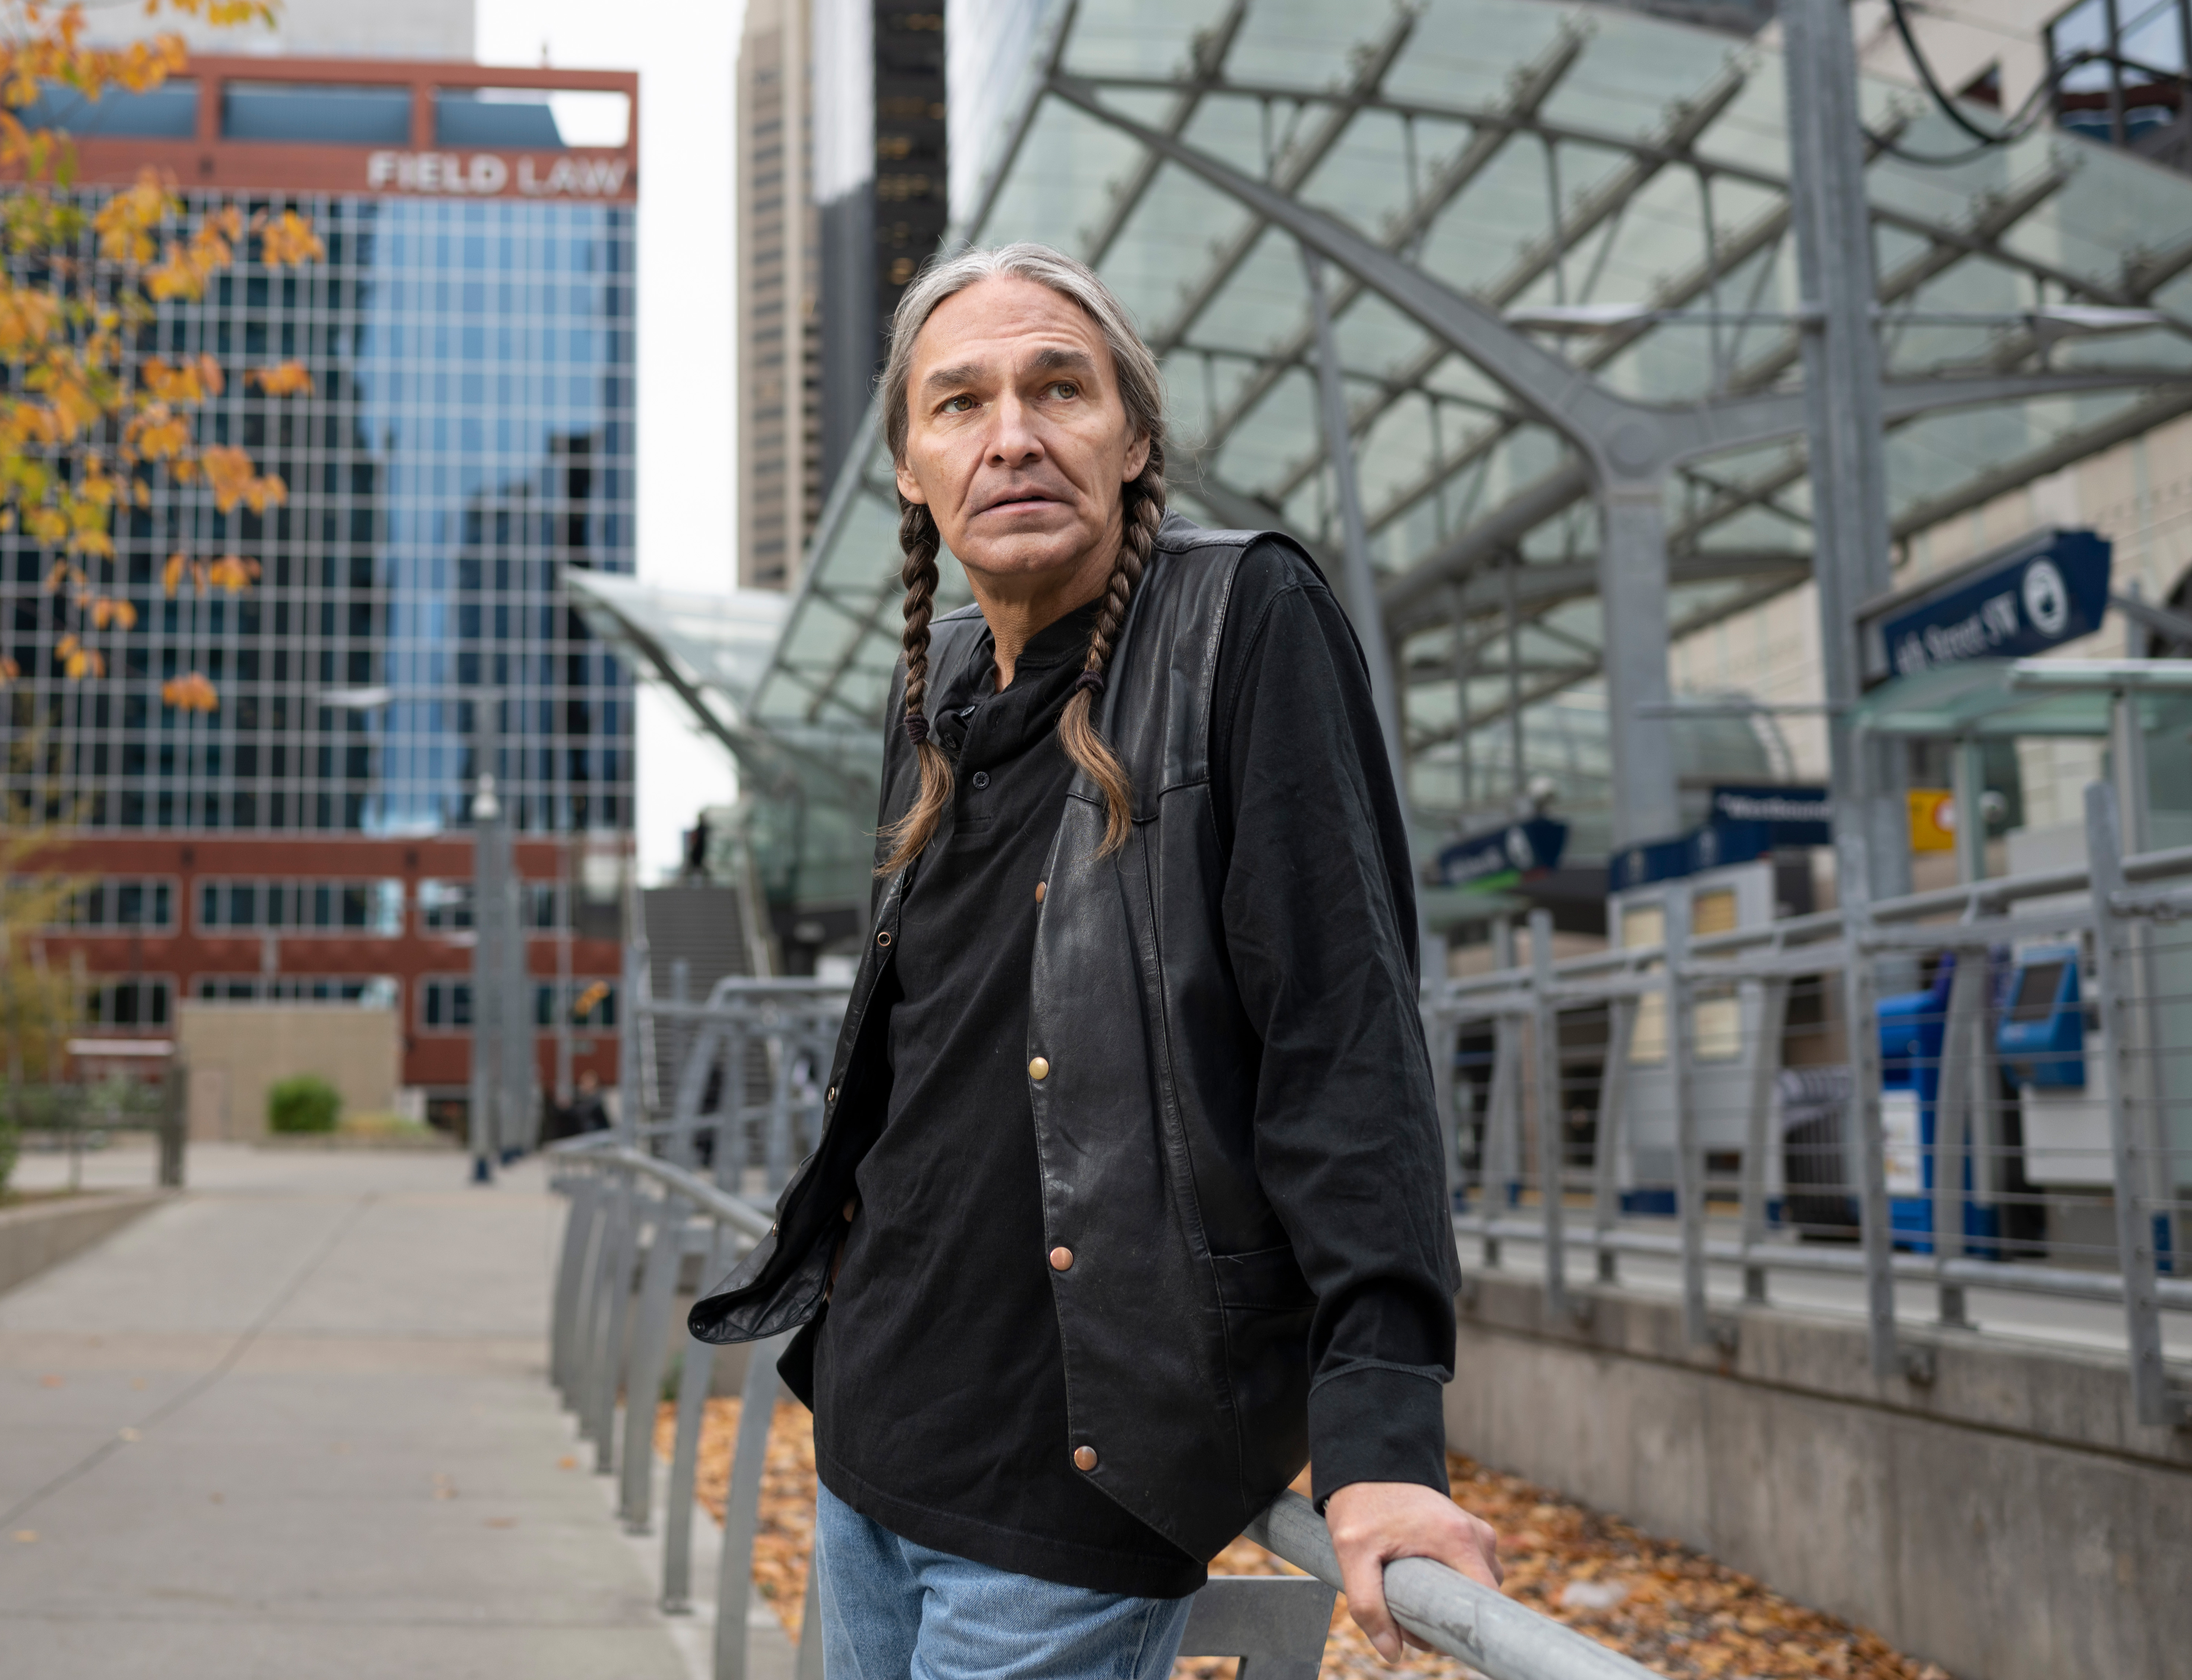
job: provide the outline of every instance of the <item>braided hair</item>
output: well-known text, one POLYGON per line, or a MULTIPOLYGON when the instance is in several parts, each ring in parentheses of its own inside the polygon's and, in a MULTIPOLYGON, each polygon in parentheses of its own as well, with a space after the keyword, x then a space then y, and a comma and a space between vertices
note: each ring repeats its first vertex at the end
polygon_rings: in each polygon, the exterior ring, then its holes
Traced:
MULTIPOLYGON (((1122 488, 1122 538, 1104 589, 1084 663, 1059 720, 1059 742, 1070 760, 1103 793, 1107 827, 1098 856, 1116 852, 1132 831, 1132 792, 1127 773, 1092 720, 1095 702, 1105 688, 1116 646, 1135 592, 1153 555, 1167 503, 1162 378, 1155 360, 1110 288, 1087 267, 1043 246, 1018 243, 995 250, 968 250, 924 271, 904 295, 893 318, 891 347, 880 387, 882 419, 893 459, 904 461, 910 423, 907 400, 914 342, 928 316, 945 299, 985 279, 1008 276, 1041 283, 1079 304, 1099 329, 1110 350, 1129 421, 1150 447, 1142 471, 1122 488)), ((913 806, 882 834, 892 848, 876 874, 892 874, 918 856, 933 837, 954 792, 950 760, 931 738, 926 706, 930 637, 941 535, 929 508, 899 496, 905 681, 901 726, 917 757, 920 785, 913 806)))

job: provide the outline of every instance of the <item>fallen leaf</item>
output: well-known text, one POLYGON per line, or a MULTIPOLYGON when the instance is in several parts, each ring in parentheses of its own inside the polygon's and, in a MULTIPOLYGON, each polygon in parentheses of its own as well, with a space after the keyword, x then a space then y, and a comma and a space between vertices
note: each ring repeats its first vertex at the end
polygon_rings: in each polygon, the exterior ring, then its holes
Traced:
POLYGON ((25 1529, 14 1531, 12 1537, 18 1543, 34 1543, 39 1539, 38 1532, 33 1529, 25 1529))

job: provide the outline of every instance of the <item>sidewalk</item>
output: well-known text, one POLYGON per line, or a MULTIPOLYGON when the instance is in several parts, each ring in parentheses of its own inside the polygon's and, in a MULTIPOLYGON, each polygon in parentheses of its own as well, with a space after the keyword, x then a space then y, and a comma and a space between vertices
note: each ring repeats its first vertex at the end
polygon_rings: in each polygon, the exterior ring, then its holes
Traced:
POLYGON ((111 1239, 0 1300, 0 1671, 30 1680, 686 1680, 688 1671, 654 1606, 640 1552, 621 1535, 545 1380, 545 1322, 560 1208, 535 1165, 474 1190, 455 1154, 274 1154, 213 1147, 191 1151, 191 1189, 111 1239))

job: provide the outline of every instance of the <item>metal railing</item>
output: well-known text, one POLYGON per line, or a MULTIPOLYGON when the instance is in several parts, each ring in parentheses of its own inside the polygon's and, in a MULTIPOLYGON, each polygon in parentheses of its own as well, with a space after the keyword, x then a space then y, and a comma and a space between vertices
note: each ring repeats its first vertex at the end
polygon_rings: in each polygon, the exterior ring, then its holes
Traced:
POLYGON ((1743 1301, 1765 1303, 1777 1273, 1858 1283, 1875 1373, 1928 1378, 1928 1348, 1898 1342, 1897 1285, 1930 1284, 1939 1325, 1972 1330, 1971 1291, 2120 1307, 2137 1415, 2142 1424, 2189 1426, 2192 1411, 2163 1360, 2164 1315, 2192 1312, 2183 1244, 2192 1211, 2192 944, 2172 925, 2192 912, 2192 847, 2123 857, 2110 789, 2086 790, 2086 867, 2035 872, 1727 931, 1698 931, 1703 896, 1685 881, 1668 882, 1645 941, 1556 961, 1550 917, 1533 915, 1527 960, 1426 987, 1424 1001, 1460 1233, 1496 1269, 1516 1243, 1537 1247, 1550 1313, 1588 1311, 1568 1279, 1572 1250, 1594 1257, 1599 1282, 1619 1281, 1624 1255, 1673 1262, 1688 1341, 1729 1346, 1738 1324, 1709 1295, 1712 1268, 1739 1271, 1743 1301), (2015 1045, 2058 1023, 2074 1030, 2077 1051, 2015 1045))
MULTIPOLYGON (((809 982, 725 981, 700 1005, 636 999, 625 1028, 629 1047, 647 1023, 678 1035, 676 1089, 662 1119, 631 1108, 614 1131, 551 1146, 555 1187, 570 1199, 552 1296, 551 1374, 602 1472, 617 1477, 617 1513, 631 1533, 652 1529, 656 1407, 678 1347, 675 1416, 661 1527, 660 1604, 668 1614, 689 1612, 694 1600, 694 1504, 701 1433, 716 1350, 682 1330, 680 1276, 697 1256, 701 1284, 712 1284, 771 1228, 770 1216, 740 1193, 776 1188, 819 1113, 795 1065, 818 1048, 813 1068, 825 1069, 844 993, 809 982)), ((1312 1680, 1340 1575, 1324 1523, 1299 1495, 1287 1493, 1249 1528, 1248 1537, 1309 1577, 1216 1577, 1196 1597, 1181 1654, 1241 1656, 1242 1674, 1260 1680, 1312 1680)), ((1436 1563, 1411 1558, 1387 1569, 1388 1603, 1404 1628, 1497 1680, 1643 1680, 1647 1671, 1627 1658, 1436 1563)), ((752 1662, 747 1629, 768 1434, 779 1392, 777 1362, 788 1334, 752 1345, 748 1353, 716 1572, 713 1655, 715 1680, 745 1680, 752 1662)), ((795 1672, 805 1679, 822 1673, 816 1571, 810 1568, 795 1672)))

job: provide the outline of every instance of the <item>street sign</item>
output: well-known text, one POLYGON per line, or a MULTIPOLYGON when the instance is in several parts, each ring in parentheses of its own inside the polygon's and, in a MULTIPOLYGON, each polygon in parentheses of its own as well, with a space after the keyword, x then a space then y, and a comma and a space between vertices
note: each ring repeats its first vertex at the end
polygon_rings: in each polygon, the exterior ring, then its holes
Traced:
POLYGON ((1437 854, 1436 882, 1441 885, 1487 891, 1512 886, 1526 876, 1557 867, 1568 834, 1568 825, 1550 818, 1536 817, 1457 841, 1437 854))
POLYGON ((1721 785, 1711 789, 1709 820, 1715 824, 1758 823, 1768 829, 1765 842, 1770 847, 1832 845, 1833 801, 1830 789, 1818 786, 1721 785))
POLYGON ((1859 614, 1866 681, 1875 681, 1976 659, 2003 659, 2034 656, 2098 630, 2106 610, 2112 553, 2111 543, 2091 530, 2047 528, 1873 604, 1859 614))

